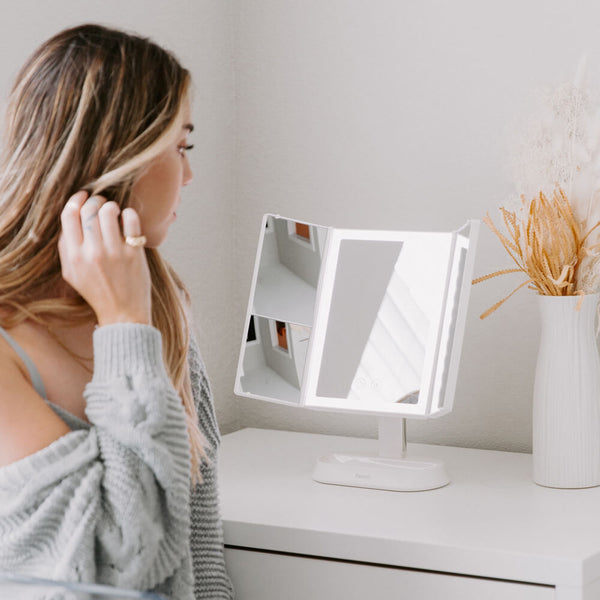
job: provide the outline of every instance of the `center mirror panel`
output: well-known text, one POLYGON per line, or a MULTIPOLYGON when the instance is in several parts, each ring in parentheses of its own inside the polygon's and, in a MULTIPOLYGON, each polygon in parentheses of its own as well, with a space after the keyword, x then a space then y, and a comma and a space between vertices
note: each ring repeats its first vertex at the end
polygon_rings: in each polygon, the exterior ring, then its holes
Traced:
POLYGON ((424 416, 430 412, 433 377, 439 349, 440 329, 447 297, 449 273, 455 237, 449 233, 391 232, 370 232, 333 230, 329 250, 328 262, 322 283, 321 305, 328 309, 317 314, 305 397, 306 405, 315 408, 424 416))
POLYGON ((236 381, 236 394, 288 404, 300 404, 306 357, 312 329, 322 262, 328 233, 328 228, 266 214, 263 224, 253 282, 246 328, 247 335, 242 348, 236 381))

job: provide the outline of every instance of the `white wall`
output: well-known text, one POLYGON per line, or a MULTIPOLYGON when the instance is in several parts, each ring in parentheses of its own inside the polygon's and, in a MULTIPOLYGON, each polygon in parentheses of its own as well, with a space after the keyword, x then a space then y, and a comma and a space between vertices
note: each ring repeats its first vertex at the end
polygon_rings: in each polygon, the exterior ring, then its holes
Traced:
MULTIPOLYGON (((600 71, 600 5, 593 2, 506 0, 502 2, 413 0, 241 0, 235 3, 237 142, 234 232, 236 243, 236 327, 241 332, 262 213, 271 212, 324 225, 350 227, 452 230, 468 219, 493 214, 511 189, 506 169, 508 126, 531 108, 531 93, 541 84, 558 82, 574 73, 581 51, 587 49, 596 85, 600 71)), ((477 316, 524 280, 517 276, 509 276, 473 287, 454 412, 442 419, 408 423, 409 440, 515 450, 531 449, 531 398, 538 339, 538 320, 533 292, 523 290, 490 318, 481 322, 477 316)), ((239 398, 240 425, 376 437, 376 418, 324 414, 239 398)), ((475 270, 478 276, 511 265, 496 239, 486 229, 482 233, 475 270)))
MULTIPOLYGON (((318 224, 353 227, 448 230, 496 209, 511 189, 506 169, 506 128, 530 107, 529 98, 538 85, 561 80, 574 70, 582 50, 588 50, 596 84, 600 70, 600 5, 592 1, 569 3, 559 0, 506 0, 500 2, 413 0, 169 0, 58 0, 50 1, 1 2, 0 37, 0 97, 6 97, 12 76, 35 46, 63 27, 86 21, 96 21, 136 30, 173 49, 192 72, 196 85, 192 163, 196 180, 185 192, 179 218, 165 251, 191 288, 204 357, 210 372, 222 432, 248 425, 375 437, 375 418, 325 414, 233 397, 233 382, 262 213, 273 212, 318 224)), ((530 449, 531 397, 539 325, 533 293, 524 290, 483 323, 476 317, 523 280, 508 276, 473 288, 454 413, 438 420, 408 423, 411 440, 517 450, 530 449)), ((483 230, 475 273, 483 274, 509 265, 505 254, 491 234, 483 230)))
POLYGON ((191 72, 195 86, 193 118, 196 128, 190 140, 196 148, 189 154, 195 181, 184 191, 177 221, 164 248, 167 256, 188 284, 193 296, 193 305, 200 344, 213 384, 219 421, 225 430, 234 427, 235 413, 232 394, 237 335, 231 318, 232 260, 231 214, 234 188, 232 179, 234 94, 232 24, 232 3, 228 0, 84 0, 55 0, 48 2, 37 0, 4 1, 0 2, 0 96, 3 108, 14 76, 31 52, 44 40, 66 27, 86 22, 95 22, 136 31, 171 49, 191 72))

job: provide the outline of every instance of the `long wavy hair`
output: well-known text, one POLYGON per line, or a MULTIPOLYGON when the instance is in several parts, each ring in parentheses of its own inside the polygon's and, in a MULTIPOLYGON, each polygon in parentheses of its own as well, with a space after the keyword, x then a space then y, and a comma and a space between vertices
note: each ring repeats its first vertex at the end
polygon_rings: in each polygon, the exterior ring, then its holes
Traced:
MULTIPOLYGON (((145 38, 97 25, 87 24, 62 31, 43 44, 29 59, 18 74, 9 99, 0 166, 0 307, 5 314, 1 325, 9 328, 28 318, 49 327, 51 321, 77 325, 95 317, 93 311, 81 296, 61 297, 56 292, 62 281, 58 247, 61 212, 68 198, 79 190, 101 195, 116 202, 122 210, 128 206, 132 185, 148 165, 181 135, 183 105, 190 88, 190 75, 171 53, 145 38)), ((192 395, 187 354, 190 333, 185 304, 189 302, 189 296, 178 276, 155 249, 145 248, 152 284, 152 321, 162 334, 165 365, 185 407, 192 462, 192 482, 201 482, 200 464, 206 457, 206 441, 199 429, 197 414, 192 395)))

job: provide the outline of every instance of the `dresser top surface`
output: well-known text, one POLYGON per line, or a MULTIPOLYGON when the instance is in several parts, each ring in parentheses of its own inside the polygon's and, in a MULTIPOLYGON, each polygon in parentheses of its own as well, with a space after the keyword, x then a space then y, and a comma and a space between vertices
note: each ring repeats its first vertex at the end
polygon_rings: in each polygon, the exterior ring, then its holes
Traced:
POLYGON ((243 429, 223 437, 219 462, 220 494, 226 544, 317 556, 551 584, 582 585, 600 577, 600 487, 580 490, 562 490, 539 487, 531 481, 531 455, 526 454, 415 444, 408 444, 408 458, 443 459, 452 482, 443 488, 422 492, 396 492, 321 484, 312 480, 312 472, 319 456, 333 452, 377 453, 377 440, 260 429, 243 429))

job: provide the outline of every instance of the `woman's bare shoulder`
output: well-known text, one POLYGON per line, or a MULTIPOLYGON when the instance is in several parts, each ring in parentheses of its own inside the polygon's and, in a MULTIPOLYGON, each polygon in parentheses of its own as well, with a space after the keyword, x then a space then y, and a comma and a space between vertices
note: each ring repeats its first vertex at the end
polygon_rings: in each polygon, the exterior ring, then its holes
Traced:
MULTIPOLYGON (((4 337, 0 334, 0 390, 3 389, 7 379, 24 378, 27 382, 29 379, 27 369, 15 351, 4 337)), ((1 390, 0 392, 0 398, 2 395, 1 390)))
POLYGON ((45 447, 70 431, 69 427, 60 419, 35 390, 20 360, 4 339, 0 337, 0 467, 25 457, 45 447))

